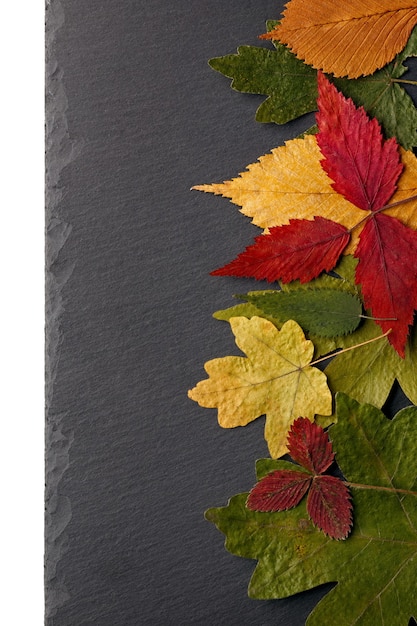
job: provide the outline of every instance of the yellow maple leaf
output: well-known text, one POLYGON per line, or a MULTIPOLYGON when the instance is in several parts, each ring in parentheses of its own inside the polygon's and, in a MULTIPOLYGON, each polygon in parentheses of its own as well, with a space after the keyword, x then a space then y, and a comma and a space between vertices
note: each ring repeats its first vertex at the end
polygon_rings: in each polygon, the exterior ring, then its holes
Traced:
MULTIPOLYGON (((320 160, 323 158, 314 136, 309 135, 302 139, 294 139, 262 156, 237 177, 219 184, 199 185, 192 188, 205 192, 209 192, 228 198, 235 204, 241 207, 241 212, 252 219, 253 223, 267 231, 270 227, 288 224, 290 219, 312 219, 317 215, 339 223, 350 229, 360 222, 366 216, 366 212, 352 204, 341 195, 332 189, 332 181, 320 166, 320 160)), ((391 203, 403 200, 417 194, 417 159, 412 152, 401 149, 401 154, 404 170, 398 181, 398 189, 391 199, 391 203)), ((412 229, 417 230, 417 200, 399 205, 386 211, 412 229)), ((343 254, 352 254, 356 248, 363 224, 352 230, 350 242, 343 254)))
POLYGON ((266 414, 265 437, 272 457, 279 457, 287 452, 286 439, 291 423, 299 416, 308 417, 312 422, 315 414, 331 415, 332 399, 324 373, 310 365, 314 349, 312 342, 306 339, 300 326, 294 321, 287 321, 280 331, 268 320, 256 316, 249 319, 242 317, 236 317, 229 320, 238 346, 248 357, 229 356, 208 361, 204 366, 210 378, 199 382, 187 395, 204 407, 218 409, 219 424, 225 428, 244 426, 262 415, 266 414))
POLYGON ((301 59, 316 68, 338 76, 347 76, 351 78, 371 74, 391 61, 405 46, 413 28, 417 23, 417 0, 346 0, 339 2, 332 0, 291 0, 286 6, 281 23, 262 38, 276 39, 285 44, 301 59))

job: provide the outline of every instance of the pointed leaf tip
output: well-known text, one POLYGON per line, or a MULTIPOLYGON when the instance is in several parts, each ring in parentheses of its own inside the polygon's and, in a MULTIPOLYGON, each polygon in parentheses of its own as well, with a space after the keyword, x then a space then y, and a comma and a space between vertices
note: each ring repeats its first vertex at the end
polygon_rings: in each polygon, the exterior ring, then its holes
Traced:
POLYGON ((288 449, 292 458, 304 468, 315 474, 320 474, 330 467, 334 459, 334 454, 332 450, 332 446, 327 434, 322 427, 304 417, 300 417, 293 422, 288 437, 288 449))
POLYGON ((321 162, 322 167, 334 182, 332 187, 354 205, 365 211, 377 211, 387 204, 397 188, 396 183, 403 169, 398 144, 394 138, 385 141, 378 121, 374 118, 369 118, 362 106, 357 109, 352 100, 344 97, 322 72, 318 72, 318 112, 316 116, 319 129, 317 141, 324 158, 321 162))
POLYGON ((289 224, 281 226, 272 227, 269 233, 256 237, 253 245, 249 246, 231 262, 223 267, 210 273, 216 276, 229 276, 250 277, 271 282, 279 280, 286 283, 299 279, 301 283, 308 282, 324 271, 329 271, 334 268, 339 258, 349 241, 350 235, 345 226, 321 217, 316 217, 312 220, 291 219, 289 224))

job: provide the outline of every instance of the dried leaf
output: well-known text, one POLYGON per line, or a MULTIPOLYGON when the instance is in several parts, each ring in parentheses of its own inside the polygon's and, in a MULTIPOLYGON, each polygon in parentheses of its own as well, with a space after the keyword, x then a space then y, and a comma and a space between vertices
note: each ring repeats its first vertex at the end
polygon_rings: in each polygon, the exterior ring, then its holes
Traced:
POLYGON ((303 0, 290 0, 286 7, 282 21, 270 32, 262 37, 276 39, 290 47, 297 57, 316 68, 338 76, 347 76, 351 78, 371 74, 388 63, 404 48, 417 21, 417 6, 414 0, 369 0, 365 3, 354 0, 347 0, 342 4, 337 4, 330 0, 321 0, 314 3, 307 3, 303 0))
POLYGON ((284 511, 298 505, 308 490, 307 511, 314 524, 326 534, 334 539, 346 539, 352 524, 352 509, 348 487, 338 477, 321 475, 333 463, 334 455, 328 436, 321 427, 300 416, 293 424, 288 435, 288 449, 293 459, 307 471, 307 476, 296 465, 291 469, 283 469, 274 471, 261 479, 250 492, 247 501, 248 508, 257 511, 284 511))
MULTIPOLYGON (((355 281, 361 283, 366 305, 385 332, 391 330, 389 340, 400 355, 404 358, 406 340, 417 304, 417 232, 408 228, 389 215, 382 214, 395 191, 403 166, 395 139, 384 140, 378 122, 368 117, 362 108, 357 109, 351 100, 345 98, 320 72, 318 76, 319 92, 317 121, 319 128, 317 141, 323 156, 321 165, 333 182, 330 187, 364 212, 353 228, 361 227, 360 242, 354 255, 360 258, 355 281), (410 254, 404 255, 405 248, 410 254)), ((313 220, 291 220, 288 225, 271 228, 270 233, 261 236, 232 262, 212 274, 255 277, 259 279, 306 282, 333 268, 349 240, 349 231, 340 224, 317 217, 313 220)))
POLYGON ((316 118, 319 129, 317 140, 322 156, 321 165, 333 182, 332 188, 358 207, 366 211, 376 211, 387 205, 397 188, 397 182, 403 168, 400 158, 398 144, 394 138, 384 141, 380 126, 376 119, 369 118, 362 107, 357 108, 351 99, 346 99, 328 80, 320 71, 318 77, 318 111, 316 118))
MULTIPOLYGON (((232 79, 232 88, 239 92, 264 95, 269 96, 259 107, 256 113, 256 120, 263 123, 272 122, 283 124, 302 115, 316 110, 317 90, 316 71, 298 59, 282 44, 277 41, 273 41, 276 50, 247 46, 240 46, 237 53, 211 59, 209 63, 213 69, 232 79)), ((400 144, 406 149, 410 149, 417 145, 417 110, 412 100, 401 84, 403 75, 408 71, 403 63, 408 58, 417 55, 417 28, 412 33, 405 49, 389 64, 371 76, 354 79, 332 78, 333 82, 344 95, 353 99, 357 106, 363 106, 368 114, 378 119, 387 137, 395 136, 400 144)), ((267 26, 269 31, 278 23, 270 21, 267 26)))
POLYGON ((265 279, 270 282, 281 280, 285 283, 298 279, 302 283, 309 282, 323 272, 333 269, 350 239, 350 235, 346 228, 337 223, 318 216, 312 220, 290 220, 290 224, 271 228, 269 233, 256 238, 254 244, 248 247, 234 260, 221 268, 210 273, 216 276, 234 276, 253 277, 260 280, 265 279))
MULTIPOLYGON (((410 618, 417 614, 415 583, 417 572, 417 494, 416 490, 417 460, 415 453, 415 440, 417 436, 417 408, 413 407, 401 411, 390 421, 377 409, 369 405, 360 405, 342 394, 337 397, 337 422, 329 431, 339 465, 350 486, 354 513, 352 533, 345 542, 333 541, 313 526, 307 518, 304 502, 288 511, 272 513, 253 512, 245 506, 247 493, 233 497, 227 506, 208 510, 205 517, 226 534, 226 548, 235 555, 259 560, 249 586, 249 596, 259 599, 284 598, 328 582, 339 582, 318 604, 307 620, 307 626, 322 626, 336 620, 341 626, 378 624, 383 623, 393 626, 406 626, 410 618)), ((270 472, 288 468, 289 462, 266 459, 256 463, 259 480, 270 472)))
POLYGON ((258 313, 274 322, 282 323, 292 318, 302 327, 304 331, 316 335, 327 337, 334 337, 351 333, 357 328, 361 319, 362 311, 362 305, 357 296, 342 290, 315 287, 308 289, 300 289, 252 292, 239 296, 255 307, 258 313))
POLYGON ((315 475, 321 474, 328 469, 334 460, 334 454, 326 432, 316 424, 310 422, 300 416, 293 424, 289 432, 288 439, 288 450, 293 460, 315 475))
POLYGON ((270 473, 258 482, 249 494, 246 504, 248 508, 254 511, 282 511, 290 509, 298 505, 310 487, 313 478, 311 474, 298 470, 288 469, 290 470, 281 469, 270 473))
POLYGON ((315 110, 317 97, 316 78, 316 71, 296 58, 284 45, 278 45, 276 50, 272 50, 250 46, 240 46, 236 54, 210 59, 209 64, 213 69, 232 79, 231 87, 237 91, 247 93, 263 94, 268 95, 268 99, 260 105, 256 113, 256 121, 261 122, 272 122, 283 124, 302 115, 315 110))
MULTIPOLYGON (((220 184, 198 185, 195 189, 229 198, 232 202, 240 207, 243 214, 252 218, 252 222, 263 229, 288 224, 291 219, 302 219, 311 220, 317 215, 336 222, 350 229, 364 217, 363 211, 344 198, 332 188, 332 182, 319 164, 322 156, 315 136, 308 135, 303 139, 295 139, 261 157, 238 177, 220 184)), ((417 195, 417 159, 412 153, 401 150, 401 160, 405 168, 398 181, 398 188, 391 199, 392 203, 417 195)), ((405 225, 417 231, 417 202, 413 201, 387 210, 386 214, 397 218, 405 225)), ((351 241, 345 250, 345 254, 353 253, 357 245, 361 227, 357 227, 351 234, 351 241)))
POLYGON ((309 366, 313 355, 313 344, 305 338, 301 328, 293 321, 286 322, 280 331, 269 321, 255 316, 249 320, 243 317, 229 319, 238 346, 248 357, 231 356, 212 360, 206 363, 205 368, 209 376, 189 392, 189 397, 205 407, 218 409, 218 418, 221 426, 228 428, 245 425, 262 415, 266 414, 265 435, 271 456, 277 457, 287 452, 286 436, 291 423, 301 414, 312 420, 317 412, 328 416, 331 412, 331 394, 327 387, 325 375, 317 369, 309 366))

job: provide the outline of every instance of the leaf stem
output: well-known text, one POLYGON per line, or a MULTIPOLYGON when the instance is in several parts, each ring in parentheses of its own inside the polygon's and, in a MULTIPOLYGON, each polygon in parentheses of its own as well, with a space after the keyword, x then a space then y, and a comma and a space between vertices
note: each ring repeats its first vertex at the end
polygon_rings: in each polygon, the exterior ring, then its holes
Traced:
POLYGON ((414 195, 407 198, 399 200, 390 204, 386 205, 375 211, 370 211, 372 212, 366 214, 364 218, 363 218, 349 229, 348 228, 348 232, 350 233, 361 225, 374 215, 379 213, 390 209, 402 204, 417 200, 417 195, 414 195))
MULTIPOLYGON (((369 344, 373 342, 381 339, 385 337, 393 331, 390 329, 383 334, 363 342, 343 349, 337 352, 335 356, 352 350, 363 346, 369 344)), ((331 358, 332 355, 327 355, 309 363, 309 366, 312 366, 331 358)))
POLYGON ((393 487, 392 488, 388 487, 360 484, 347 481, 342 481, 349 487, 366 490, 379 490, 388 492, 393 493, 401 493, 407 495, 417 496, 417 492, 412 491, 393 487))
POLYGON ((401 83, 406 84, 413 85, 417 85, 417 81, 405 79, 391 78, 391 82, 401 83))
POLYGON ((393 317, 389 318, 377 318, 372 316, 364 315, 366 314, 361 314, 357 317, 364 319, 367 319, 375 321, 397 321, 398 318, 393 317))

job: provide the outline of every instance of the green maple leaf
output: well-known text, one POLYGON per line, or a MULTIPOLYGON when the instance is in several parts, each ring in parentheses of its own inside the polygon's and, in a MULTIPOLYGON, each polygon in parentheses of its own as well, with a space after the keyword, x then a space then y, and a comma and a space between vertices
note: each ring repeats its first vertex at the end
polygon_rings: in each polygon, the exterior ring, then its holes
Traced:
POLYGON ((258 108, 256 114, 256 120, 261 123, 274 122, 280 124, 284 124, 316 109, 317 89, 316 70, 306 65, 295 57, 285 46, 278 44, 274 50, 252 46, 239 46, 238 53, 210 59, 209 63, 212 68, 226 76, 233 79, 231 86, 238 92, 267 95, 269 96, 258 108))
MULTIPOLYGON (((417 574, 417 458, 414 447, 417 431, 417 407, 401 410, 391 422, 377 409, 369 405, 360 405, 341 393, 337 399, 337 424, 331 427, 330 434, 338 463, 352 491, 354 521, 351 535, 344 541, 330 540, 308 520, 304 502, 292 510, 274 513, 251 512, 245 505, 247 493, 232 497, 227 507, 209 509, 205 516, 226 535, 226 548, 235 555, 259 560, 249 586, 249 596, 258 599, 275 599, 287 597, 329 582, 338 583, 318 604, 307 620, 307 626, 332 626, 336 623, 341 626, 387 624, 391 626, 407 626, 410 617, 417 616, 417 602, 415 594, 415 582, 417 574)), ((266 459, 257 462, 258 479, 277 469, 287 469, 294 464, 266 459)))
MULTIPOLYGON (((261 104, 256 113, 256 120, 263 123, 272 122, 283 124, 302 115, 316 110, 317 90, 316 71, 298 59, 283 45, 274 41, 275 50, 250 46, 240 46, 237 53, 211 59, 209 63, 213 69, 232 79, 232 88, 240 92, 267 95, 267 99, 261 104)), ((369 114, 378 119, 388 137, 395 136, 401 145, 407 149, 417 146, 417 110, 411 98, 400 84, 408 82, 401 77, 408 71, 403 62, 408 58, 417 55, 417 29, 414 29, 406 47, 392 62, 372 75, 351 80, 347 79, 333 79, 337 87, 347 96, 352 98, 356 105, 362 105, 369 114)), ((270 31, 277 22, 271 21, 266 24, 270 31)))

